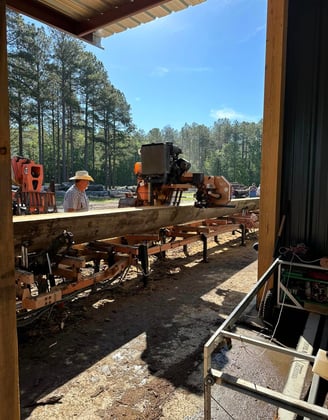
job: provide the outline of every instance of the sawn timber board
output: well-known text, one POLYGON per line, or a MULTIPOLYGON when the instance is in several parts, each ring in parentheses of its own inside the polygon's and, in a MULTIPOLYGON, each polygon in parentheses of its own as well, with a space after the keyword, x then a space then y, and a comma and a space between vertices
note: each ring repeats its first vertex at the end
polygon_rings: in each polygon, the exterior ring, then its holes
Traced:
POLYGON ((29 252, 48 248, 52 240, 66 230, 73 233, 75 243, 83 243, 91 241, 111 238, 128 234, 134 234, 145 233, 158 230, 162 227, 170 226, 210 218, 220 217, 241 212, 242 209, 255 210, 259 208, 259 198, 247 198, 234 200, 229 204, 235 207, 196 208, 190 205, 152 207, 122 208, 106 210, 98 210, 76 213, 58 213, 38 215, 13 216, 14 239, 15 255, 20 255, 22 244, 27 243, 29 252))

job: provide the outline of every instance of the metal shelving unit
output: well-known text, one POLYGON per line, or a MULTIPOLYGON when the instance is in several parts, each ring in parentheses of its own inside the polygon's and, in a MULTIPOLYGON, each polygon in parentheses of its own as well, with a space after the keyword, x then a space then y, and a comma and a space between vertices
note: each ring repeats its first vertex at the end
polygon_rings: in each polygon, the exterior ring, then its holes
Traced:
MULTIPOLYGON (((233 329, 238 320, 243 316, 256 299, 257 294, 266 284, 273 275, 277 275, 280 289, 280 293, 287 295, 292 303, 287 304, 291 307, 295 307, 306 310, 289 289, 288 285, 283 285, 282 270, 286 265, 290 269, 297 268, 322 270, 316 266, 288 263, 277 258, 252 289, 211 337, 204 346, 204 420, 210 420, 212 411, 212 395, 211 390, 214 385, 224 386, 231 389, 278 407, 280 418, 285 419, 293 418, 297 415, 314 420, 320 420, 328 417, 328 409, 315 403, 318 386, 318 376, 312 372, 310 368, 316 361, 316 355, 313 350, 313 343, 317 335, 328 329, 327 317, 325 317, 325 328, 320 332, 320 325, 323 315, 309 311, 308 318, 302 335, 296 348, 287 348, 271 342, 234 333, 233 329), (258 384, 240 377, 236 377, 212 367, 213 353, 224 347, 231 347, 233 339, 260 348, 291 356, 291 361, 288 379, 282 392, 264 387, 258 384), (307 402, 294 392, 303 388, 306 372, 312 374, 312 381, 310 395, 307 402)), ((321 343, 323 349, 327 346, 326 337, 321 343)), ((280 306, 284 303, 280 301, 280 306)))

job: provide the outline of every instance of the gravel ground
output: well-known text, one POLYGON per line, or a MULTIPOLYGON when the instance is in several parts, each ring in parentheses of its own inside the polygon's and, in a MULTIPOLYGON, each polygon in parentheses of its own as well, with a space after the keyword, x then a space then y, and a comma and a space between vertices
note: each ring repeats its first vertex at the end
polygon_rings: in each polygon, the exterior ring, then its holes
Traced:
MULTIPOLYGON (((114 289, 88 294, 55 310, 47 317, 26 328, 19 330, 21 409, 22 419, 79 419, 83 420, 104 419, 139 419, 199 420, 203 418, 203 345, 257 281, 257 255, 252 246, 257 237, 253 235, 243 247, 235 236, 226 233, 220 238, 220 245, 209 240, 208 263, 202 263, 202 243, 190 245, 188 258, 180 249, 169 251, 164 261, 153 258, 151 265, 152 271, 147 287, 140 280, 140 274, 135 268, 130 271, 125 281, 114 289)), ((218 386, 213 401, 214 419, 273 419, 274 411, 258 401, 254 412, 254 400, 218 386)), ((235 373, 241 371, 243 365, 254 375, 258 371, 250 369, 245 347, 236 345, 236 356, 227 356, 225 363, 235 373)), ((276 385, 272 369, 285 370, 281 362, 273 368, 275 361, 265 360, 271 378, 270 385, 276 385)), ((262 358, 254 357, 254 365, 263 366, 262 358)))

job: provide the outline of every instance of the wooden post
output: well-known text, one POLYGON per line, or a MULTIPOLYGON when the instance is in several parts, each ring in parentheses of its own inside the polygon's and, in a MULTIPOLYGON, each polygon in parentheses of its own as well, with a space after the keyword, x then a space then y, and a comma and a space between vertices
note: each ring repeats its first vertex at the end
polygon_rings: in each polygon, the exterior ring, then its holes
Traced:
POLYGON ((11 159, 9 131, 8 77, 7 60, 6 25, 6 0, 0 0, 0 95, 1 99, 0 104, 0 165, 1 169, 0 184, 0 195, 1 199, 0 212, 1 229, 0 252, 0 419, 10 419, 15 420, 20 418, 19 398, 18 349, 17 339, 16 320, 15 285, 14 270, 14 254, 13 231, 11 196, 11 159))
POLYGON ((266 62, 265 77, 264 113, 263 128, 261 178, 260 217, 258 273, 259 279, 272 263, 276 239, 280 224, 280 196, 281 160, 283 128, 285 83, 285 64, 287 29, 288 0, 268 0, 267 27, 266 62))

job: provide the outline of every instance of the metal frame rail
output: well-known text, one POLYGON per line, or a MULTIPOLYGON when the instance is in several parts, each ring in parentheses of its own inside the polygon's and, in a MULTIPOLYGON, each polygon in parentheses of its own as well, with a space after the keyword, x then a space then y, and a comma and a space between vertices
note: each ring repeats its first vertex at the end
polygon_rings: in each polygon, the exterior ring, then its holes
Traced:
POLYGON ((245 245, 246 237, 248 231, 247 226, 252 222, 245 217, 239 222, 239 216, 235 215, 233 221, 229 217, 208 219, 162 228, 157 233, 134 234, 98 241, 76 244, 72 242, 73 234, 65 231, 51 242, 48 249, 35 252, 29 252, 29 243, 23 243, 21 247, 21 255, 17 256, 15 273, 16 287, 16 309, 17 323, 20 327, 26 325, 45 309, 76 296, 77 293, 90 288, 95 289, 111 284, 118 284, 118 278, 124 279, 126 273, 130 266, 141 267, 142 281, 146 286, 150 272, 150 265, 149 256, 156 255, 160 258, 164 258, 166 251, 181 247, 188 257, 188 245, 198 241, 202 241, 203 247, 203 263, 208 262, 208 239, 213 237, 215 242, 219 243, 219 234, 229 232, 241 234, 241 245, 245 245))
POLYGON ((212 353, 221 345, 226 343, 226 340, 236 339, 240 341, 288 355, 312 362, 315 360, 315 356, 299 352, 293 349, 281 347, 275 344, 262 341, 232 333, 231 330, 236 322, 254 300, 258 292, 266 283, 279 267, 282 262, 278 257, 259 280, 254 287, 245 297, 207 342, 204 347, 204 420, 211 420, 211 389, 213 385, 218 384, 261 400, 278 407, 284 408, 299 415, 311 418, 311 420, 321 420, 328 417, 328 409, 302 400, 290 397, 284 394, 271 389, 266 388, 245 380, 228 374, 211 367, 212 353))

